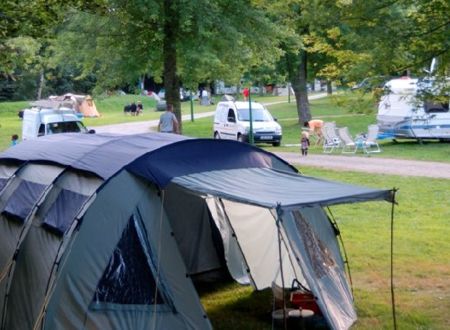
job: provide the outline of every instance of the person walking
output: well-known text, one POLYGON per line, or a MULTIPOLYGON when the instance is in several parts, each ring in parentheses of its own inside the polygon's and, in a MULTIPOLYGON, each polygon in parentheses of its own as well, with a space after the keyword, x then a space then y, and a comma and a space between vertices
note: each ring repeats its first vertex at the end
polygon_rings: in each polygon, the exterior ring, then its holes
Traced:
POLYGON ((166 109, 166 111, 160 116, 160 120, 158 126, 158 131, 164 133, 172 133, 179 134, 179 124, 177 119, 174 113, 173 112, 173 105, 171 104, 167 104, 166 109))

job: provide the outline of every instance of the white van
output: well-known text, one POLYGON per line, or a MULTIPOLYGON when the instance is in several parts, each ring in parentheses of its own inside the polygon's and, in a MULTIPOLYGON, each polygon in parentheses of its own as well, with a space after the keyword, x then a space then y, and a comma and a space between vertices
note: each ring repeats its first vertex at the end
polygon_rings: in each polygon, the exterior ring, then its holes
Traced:
MULTIPOLYGON (((245 142, 249 142, 250 121, 249 102, 230 100, 224 100, 218 103, 214 118, 213 135, 215 139, 230 139, 245 142)), ((282 129, 266 108, 262 104, 255 102, 251 103, 252 113, 252 121, 254 141, 258 143, 270 143, 274 146, 280 146, 282 137, 282 129)))
POLYGON ((449 105, 448 101, 444 103, 440 104, 429 102, 424 102, 418 96, 422 91, 433 87, 433 79, 415 79, 408 77, 401 78, 393 79, 385 84, 386 94, 382 96, 378 107, 377 122, 381 134, 398 138, 410 138, 419 140, 426 139, 431 139, 450 140, 450 118, 449 105))
POLYGON ((22 139, 24 140, 33 139, 42 136, 51 134, 75 132, 76 133, 95 133, 95 131, 87 129, 81 121, 74 110, 66 108, 55 109, 51 108, 31 107, 31 108, 23 110, 22 116, 23 120, 22 127, 22 139))

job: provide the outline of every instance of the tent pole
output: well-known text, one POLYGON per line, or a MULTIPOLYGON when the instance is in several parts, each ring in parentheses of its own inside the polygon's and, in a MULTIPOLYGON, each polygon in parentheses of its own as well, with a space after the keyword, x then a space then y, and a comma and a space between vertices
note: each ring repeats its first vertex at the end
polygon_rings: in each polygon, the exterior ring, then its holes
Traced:
POLYGON ((281 240, 281 233, 280 226, 282 209, 281 211, 281 205, 278 203, 276 208, 277 216, 276 224, 277 228, 278 247, 280 270, 282 286, 282 290, 283 294, 282 293, 283 305, 283 321, 284 329, 287 329, 287 324, 286 305, 286 301, 284 292, 285 288, 282 257, 281 240))
POLYGON ((394 282, 394 247, 394 208, 396 203, 396 199, 395 197, 398 189, 394 188, 392 191, 392 198, 391 205, 392 203, 391 212, 391 237, 390 258, 391 256, 390 265, 390 270, 391 298, 392 308, 393 322, 393 326, 394 330, 398 329, 397 328, 396 313, 395 305, 394 282))

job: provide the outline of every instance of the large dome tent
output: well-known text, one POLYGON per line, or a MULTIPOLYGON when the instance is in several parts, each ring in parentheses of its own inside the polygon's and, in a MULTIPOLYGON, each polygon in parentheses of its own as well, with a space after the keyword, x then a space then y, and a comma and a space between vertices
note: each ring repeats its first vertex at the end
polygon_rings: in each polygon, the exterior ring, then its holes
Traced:
POLYGON ((218 269, 225 263, 233 278, 242 284, 249 283, 257 290, 298 280, 312 291, 330 327, 345 330, 357 319, 334 229, 324 209, 329 205, 377 200, 393 201, 392 191, 366 188, 303 176, 277 156, 252 146, 232 141, 188 138, 172 134, 150 133, 137 136, 58 134, 24 142, 0 154, 0 277, 1 329, 43 328, 132 329, 209 329, 211 325, 201 305, 190 276, 218 269))

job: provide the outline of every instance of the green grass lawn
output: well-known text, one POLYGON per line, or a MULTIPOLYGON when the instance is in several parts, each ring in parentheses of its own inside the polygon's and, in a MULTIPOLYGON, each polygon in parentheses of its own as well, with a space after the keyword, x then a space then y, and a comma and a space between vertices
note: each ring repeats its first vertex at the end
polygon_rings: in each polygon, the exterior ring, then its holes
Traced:
MULTIPOLYGON (((381 188, 399 187, 397 198, 399 204, 395 207, 394 244, 394 281, 396 297, 397 323, 399 329, 449 329, 450 293, 450 200, 449 180, 445 180, 379 175, 370 175, 353 172, 341 172, 321 170, 313 168, 300 168, 304 174, 350 183, 381 188)), ((358 320, 353 329, 392 329, 392 318, 390 288, 390 216, 391 204, 384 202, 367 203, 333 206, 331 210, 339 225, 350 262, 358 320)), ((216 329, 271 329, 270 315, 272 304, 271 294, 267 291, 255 292, 249 287, 242 287, 236 284, 228 284, 215 291, 202 294, 201 299, 216 329)))

